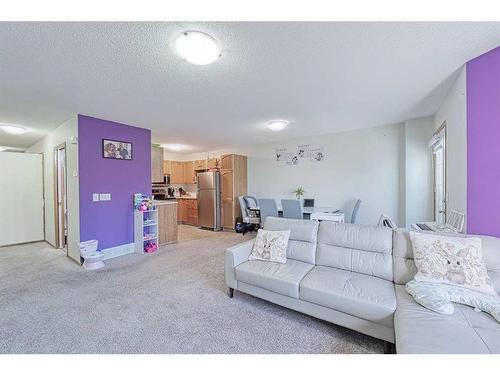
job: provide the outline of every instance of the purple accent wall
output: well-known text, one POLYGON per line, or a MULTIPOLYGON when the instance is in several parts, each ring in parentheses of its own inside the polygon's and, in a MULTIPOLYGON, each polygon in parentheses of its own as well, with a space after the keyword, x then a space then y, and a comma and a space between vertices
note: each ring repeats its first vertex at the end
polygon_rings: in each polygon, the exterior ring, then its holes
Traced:
POLYGON ((474 59, 467 63, 467 205, 467 227, 469 233, 491 235, 500 237, 500 46, 493 50, 474 59))
POLYGON ((79 158, 80 241, 95 239, 99 240, 99 249, 103 249, 126 244, 134 241, 134 226, 132 197, 134 193, 139 193, 151 194, 151 134, 150 130, 81 115, 78 116, 79 158), (132 142, 133 160, 118 160, 104 159, 102 155, 102 138, 132 142), (93 202, 93 193, 111 193, 111 201, 93 202))

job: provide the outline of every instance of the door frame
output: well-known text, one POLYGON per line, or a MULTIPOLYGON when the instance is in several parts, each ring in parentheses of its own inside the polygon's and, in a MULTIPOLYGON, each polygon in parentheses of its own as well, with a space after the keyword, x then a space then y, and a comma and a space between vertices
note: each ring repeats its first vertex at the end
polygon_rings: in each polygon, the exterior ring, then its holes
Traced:
POLYGON ((436 215, 436 198, 435 196, 436 192, 435 187, 436 185, 435 180, 436 172, 435 168, 436 168, 435 156, 433 151, 433 147, 439 139, 444 139, 444 151, 443 155, 444 169, 443 177, 444 205, 444 221, 446 222, 447 218, 448 206, 447 176, 448 172, 447 153, 447 121, 445 120, 438 129, 434 132, 432 137, 430 146, 432 155, 432 178, 433 186, 432 184, 433 196, 433 216, 435 221, 436 215))
MULTIPOLYGON (((64 149, 65 153, 64 165, 66 173, 64 183, 66 187, 66 197, 65 207, 67 212, 67 153, 66 142, 64 142, 54 147, 54 152, 53 156, 54 164, 54 174, 53 178, 54 188, 54 208, 55 230, 55 240, 56 248, 61 249, 65 249, 67 255, 67 244, 63 247, 61 246, 59 234, 60 233, 59 220, 59 208, 58 204, 59 190, 58 176, 59 172, 58 167, 58 151, 64 149)), ((64 215, 62 219, 67 229, 68 228, 68 224, 64 215)))

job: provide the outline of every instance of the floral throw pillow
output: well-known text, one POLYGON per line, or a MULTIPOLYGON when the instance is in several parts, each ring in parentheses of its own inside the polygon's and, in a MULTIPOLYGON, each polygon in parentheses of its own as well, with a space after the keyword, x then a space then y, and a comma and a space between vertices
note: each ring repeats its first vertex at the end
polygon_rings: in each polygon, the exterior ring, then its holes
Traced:
POLYGON ((290 231, 271 231, 259 229, 257 235, 253 248, 249 257, 250 260, 262 260, 274 262, 286 263, 286 252, 290 235, 290 231))
POLYGON ((486 266, 484 262, 481 244, 481 239, 473 237, 455 237, 424 233, 414 232, 410 232, 410 236, 413 247, 414 257, 415 263, 418 271, 414 278, 417 281, 440 283, 458 286, 493 295, 497 295, 488 276, 486 266))

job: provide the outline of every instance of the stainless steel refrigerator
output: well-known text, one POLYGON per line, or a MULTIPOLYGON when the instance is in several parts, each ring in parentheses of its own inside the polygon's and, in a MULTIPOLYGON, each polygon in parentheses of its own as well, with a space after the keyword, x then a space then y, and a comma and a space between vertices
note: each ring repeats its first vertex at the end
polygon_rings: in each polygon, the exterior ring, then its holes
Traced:
POLYGON ((216 230, 221 230, 221 203, 220 180, 220 172, 203 172, 197 174, 198 193, 197 197, 198 203, 198 227, 209 228, 216 230))

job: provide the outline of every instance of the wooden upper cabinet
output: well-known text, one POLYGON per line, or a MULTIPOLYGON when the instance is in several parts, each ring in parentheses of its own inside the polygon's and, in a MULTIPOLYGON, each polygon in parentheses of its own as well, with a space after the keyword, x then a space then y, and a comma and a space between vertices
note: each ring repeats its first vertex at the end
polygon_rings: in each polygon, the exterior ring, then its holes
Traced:
POLYGON ((219 164, 219 160, 216 158, 210 158, 212 159, 208 159, 207 164, 207 169, 214 169, 218 168, 219 164))
POLYGON ((164 170, 163 161, 163 148, 159 147, 152 147, 151 150, 152 150, 151 159, 151 172, 152 182, 162 182, 163 180, 164 175, 163 168, 164 170))
POLYGON ((194 162, 190 161, 186 162, 183 162, 184 176, 184 183, 189 184, 195 183, 195 175, 194 162))
POLYGON ((164 160, 164 168, 163 166, 164 174, 167 175, 171 175, 172 173, 172 161, 170 160, 164 160))
POLYGON ((202 170, 206 170, 207 168, 207 164, 206 160, 195 160, 194 163, 194 170, 198 171, 202 170))
POLYGON ((183 184, 184 182, 184 171, 183 162, 177 161, 171 161, 171 172, 170 183, 173 184, 183 184))
POLYGON ((233 169, 233 163, 234 155, 230 154, 231 155, 222 155, 221 158, 221 169, 233 169))

